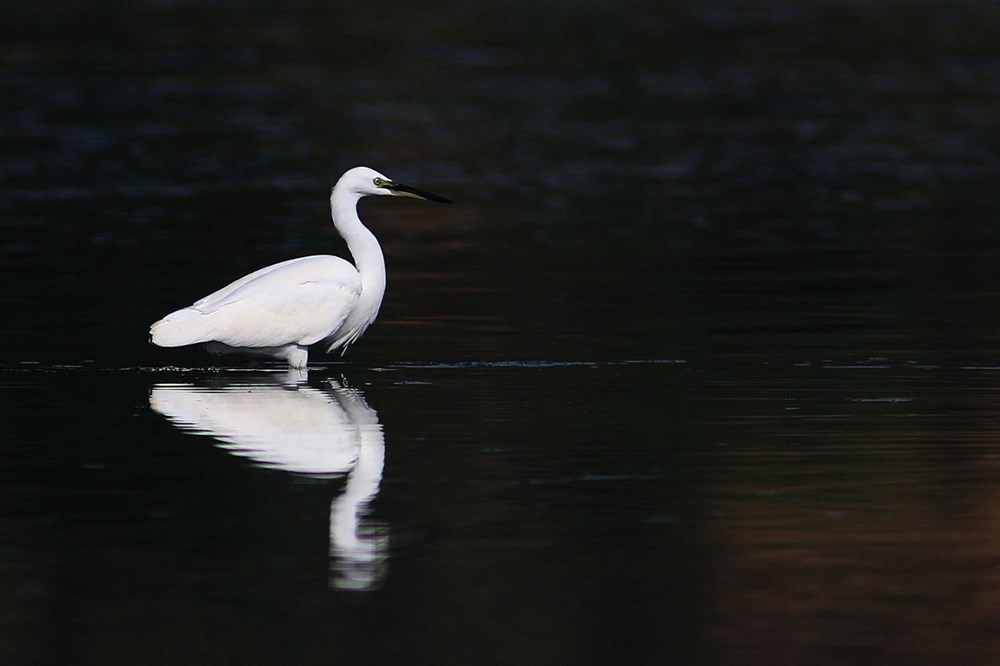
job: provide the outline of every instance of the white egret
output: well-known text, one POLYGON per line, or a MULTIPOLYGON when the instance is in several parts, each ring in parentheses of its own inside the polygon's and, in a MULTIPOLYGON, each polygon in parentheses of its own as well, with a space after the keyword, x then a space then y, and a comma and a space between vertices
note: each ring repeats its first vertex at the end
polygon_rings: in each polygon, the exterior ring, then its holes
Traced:
POLYGON ((368 167, 356 167, 345 172, 332 189, 330 201, 334 226, 347 243, 357 267, 337 256, 314 255, 281 262, 253 272, 152 324, 150 329, 151 341, 162 348, 204 344, 214 353, 239 353, 285 359, 291 368, 306 368, 310 345, 323 344, 329 352, 339 347, 344 350, 359 337, 376 318, 385 291, 386 277, 383 253, 375 236, 364 226, 357 213, 357 201, 367 195, 405 195, 448 204, 448 199, 396 182, 368 167))

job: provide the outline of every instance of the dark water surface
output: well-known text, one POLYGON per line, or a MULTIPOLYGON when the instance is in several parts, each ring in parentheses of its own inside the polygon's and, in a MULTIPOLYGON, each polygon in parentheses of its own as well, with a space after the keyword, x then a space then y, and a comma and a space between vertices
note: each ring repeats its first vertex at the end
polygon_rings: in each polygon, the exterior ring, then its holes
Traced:
POLYGON ((0 27, 0 410, 0 662, 41 664, 612 663, 996 663, 1000 653, 1000 289, 996 236, 1000 151, 1000 10, 989 2, 397 3, 13 3, 0 27), (342 170, 361 163, 458 202, 365 201, 361 211, 385 247, 390 281, 379 319, 345 358, 316 355, 308 376, 146 344, 148 323, 259 266, 296 256, 345 250, 328 220, 327 193, 342 170))

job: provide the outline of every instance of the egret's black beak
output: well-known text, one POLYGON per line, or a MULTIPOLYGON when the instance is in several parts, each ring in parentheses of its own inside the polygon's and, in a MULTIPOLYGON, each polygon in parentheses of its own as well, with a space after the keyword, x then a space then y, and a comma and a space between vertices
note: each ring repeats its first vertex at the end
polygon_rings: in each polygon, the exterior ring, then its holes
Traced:
POLYGON ((400 195, 410 196, 440 203, 452 203, 449 199, 396 182, 393 182, 384 186, 384 187, 400 195))

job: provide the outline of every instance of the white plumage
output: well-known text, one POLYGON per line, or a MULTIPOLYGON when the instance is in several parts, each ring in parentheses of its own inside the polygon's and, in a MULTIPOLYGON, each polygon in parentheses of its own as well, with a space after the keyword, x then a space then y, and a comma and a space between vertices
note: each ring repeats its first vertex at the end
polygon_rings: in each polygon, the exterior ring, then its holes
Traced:
POLYGON ((376 318, 383 296, 386 282, 384 259, 378 240, 362 223, 357 214, 357 203, 361 197, 371 195, 405 195, 446 203, 448 199, 395 182, 367 167, 356 167, 346 172, 333 188, 330 201, 334 225, 347 243, 357 267, 336 256, 318 255, 294 259, 269 266, 249 274, 187 307, 171 313, 150 326, 151 341, 163 348, 203 344, 216 353, 236 352, 285 359, 292 368, 306 368, 309 346, 322 343, 328 351, 346 347, 355 341, 376 318))

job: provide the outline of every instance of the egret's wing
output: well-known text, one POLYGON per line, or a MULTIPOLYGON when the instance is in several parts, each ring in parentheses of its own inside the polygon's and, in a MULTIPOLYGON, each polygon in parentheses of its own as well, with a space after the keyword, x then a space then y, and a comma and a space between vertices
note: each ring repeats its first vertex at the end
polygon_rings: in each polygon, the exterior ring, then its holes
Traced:
POLYGON ((272 286, 266 291, 226 305, 205 315, 213 331, 211 339, 235 347, 268 347, 292 344, 311 345, 329 336, 343 324, 361 292, 346 287, 340 282, 315 281, 291 285, 272 286))
POLYGON ((286 283, 296 279, 306 280, 320 276, 335 279, 339 278, 351 283, 359 280, 356 269, 344 259, 330 255, 314 255, 288 260, 262 268, 234 281, 226 286, 198 300, 190 307, 206 313, 231 301, 234 294, 250 284, 264 285, 273 280, 286 283))
POLYGON ((333 256, 312 256, 281 263, 262 269, 243 278, 154 324, 154 342, 159 335, 165 340, 164 346, 214 341, 234 347, 277 347, 292 344, 310 345, 333 334, 349 315, 361 292, 360 278, 353 266, 344 260, 333 256), (170 339, 175 327, 177 340, 170 339))

